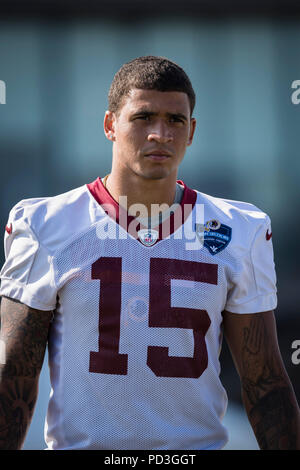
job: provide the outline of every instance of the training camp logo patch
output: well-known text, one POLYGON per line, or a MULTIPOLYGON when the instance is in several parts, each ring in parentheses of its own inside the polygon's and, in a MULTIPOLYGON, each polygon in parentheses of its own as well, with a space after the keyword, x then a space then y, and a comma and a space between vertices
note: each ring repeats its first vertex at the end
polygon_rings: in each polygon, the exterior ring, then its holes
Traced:
POLYGON ((232 228, 226 225, 222 224, 216 219, 213 219, 206 222, 204 226, 203 238, 203 244, 209 251, 213 256, 226 248, 231 240, 232 232, 232 228))

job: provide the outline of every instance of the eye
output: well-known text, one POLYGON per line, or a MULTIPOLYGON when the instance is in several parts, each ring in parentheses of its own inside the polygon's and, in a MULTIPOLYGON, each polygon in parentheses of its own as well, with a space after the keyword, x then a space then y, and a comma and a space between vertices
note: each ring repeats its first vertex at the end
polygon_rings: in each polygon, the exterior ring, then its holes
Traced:
POLYGON ((176 123, 184 124, 184 120, 181 118, 177 116, 171 116, 169 120, 171 121, 169 122, 176 123))
POLYGON ((149 121, 151 117, 151 115, 146 114, 142 114, 137 116, 136 115, 135 119, 149 121))

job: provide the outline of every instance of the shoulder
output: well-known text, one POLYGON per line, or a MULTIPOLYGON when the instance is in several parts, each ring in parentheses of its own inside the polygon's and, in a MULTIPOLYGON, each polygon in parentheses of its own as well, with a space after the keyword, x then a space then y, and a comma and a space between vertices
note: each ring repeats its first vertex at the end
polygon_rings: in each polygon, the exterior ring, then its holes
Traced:
POLYGON ((77 232, 84 230, 91 222, 89 207, 91 202, 91 198, 86 185, 82 186, 56 196, 24 199, 18 202, 10 211, 8 221, 8 227, 11 227, 13 232, 20 231, 29 230, 40 243, 47 247, 50 252, 55 251, 60 243, 62 243, 77 232))
POLYGON ((241 201, 222 198, 213 196, 196 191, 198 195, 197 202, 204 205, 204 209, 209 213, 213 212, 221 217, 225 221, 237 224, 247 225, 249 224, 255 227, 259 227, 263 224, 271 222, 270 221, 269 215, 252 203, 241 201))
POLYGON ((230 227, 232 235, 232 241, 231 246, 236 247, 238 246, 248 251, 252 246, 257 237, 265 238, 267 233, 271 234, 271 223, 269 215, 252 203, 241 201, 222 198, 209 195, 198 191, 197 204, 204 204, 204 224, 211 220, 216 220, 222 224, 230 227))

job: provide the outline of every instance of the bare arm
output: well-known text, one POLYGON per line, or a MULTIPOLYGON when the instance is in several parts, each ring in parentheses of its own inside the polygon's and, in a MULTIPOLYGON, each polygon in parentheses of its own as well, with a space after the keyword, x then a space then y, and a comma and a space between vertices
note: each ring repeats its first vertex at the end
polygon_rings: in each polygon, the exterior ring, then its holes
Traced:
POLYGON ((247 414, 260 448, 264 450, 273 450, 277 449, 286 450, 300 450, 300 414, 299 409, 292 385, 286 372, 278 346, 275 320, 273 311, 253 314, 235 314, 223 311, 224 333, 241 381, 242 397, 247 414))
POLYGON ((1 328, 0 345, 1 349, 0 360, 0 450, 17 450, 22 448, 32 417, 38 393, 38 381, 44 358, 49 328, 52 317, 52 312, 35 310, 14 300, 3 297, 1 303, 1 328))

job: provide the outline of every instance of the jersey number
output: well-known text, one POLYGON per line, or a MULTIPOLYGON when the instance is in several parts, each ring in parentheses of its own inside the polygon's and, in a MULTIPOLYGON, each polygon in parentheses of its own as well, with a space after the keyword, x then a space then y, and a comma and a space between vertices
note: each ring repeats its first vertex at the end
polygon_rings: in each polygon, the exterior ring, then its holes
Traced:
MULTIPOLYGON (((150 262, 149 326, 149 327, 182 328, 193 330, 194 342, 194 352, 193 357, 177 357, 168 355, 168 347, 154 346, 148 346, 147 357, 147 364, 157 377, 182 377, 199 378, 207 367, 208 360, 205 336, 211 322, 206 310, 171 307, 171 279, 177 279, 195 281, 217 285, 217 265, 205 263, 162 258, 152 258, 150 262)), ((92 264, 92 279, 97 279, 101 281, 99 308, 99 328, 98 351, 90 351, 89 372, 112 374, 127 375, 128 355, 119 353, 121 300, 122 257, 102 257, 92 264)))

